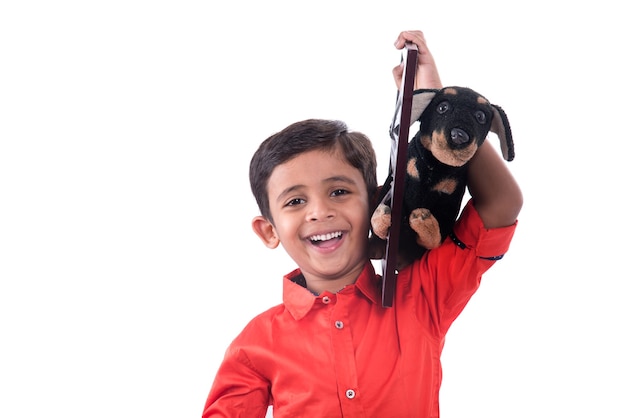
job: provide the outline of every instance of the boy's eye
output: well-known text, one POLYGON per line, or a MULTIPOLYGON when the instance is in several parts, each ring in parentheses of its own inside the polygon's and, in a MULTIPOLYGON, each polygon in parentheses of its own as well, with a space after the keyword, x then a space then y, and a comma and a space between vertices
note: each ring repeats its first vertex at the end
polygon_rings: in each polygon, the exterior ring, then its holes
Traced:
POLYGON ((294 206, 299 205, 303 203, 304 203, 304 199, 300 198, 296 198, 291 200, 286 203, 286 206, 294 206))
POLYGON ((337 189, 339 190, 334 190, 331 194, 331 196, 338 196, 345 195, 349 193, 347 190, 343 189, 337 189))

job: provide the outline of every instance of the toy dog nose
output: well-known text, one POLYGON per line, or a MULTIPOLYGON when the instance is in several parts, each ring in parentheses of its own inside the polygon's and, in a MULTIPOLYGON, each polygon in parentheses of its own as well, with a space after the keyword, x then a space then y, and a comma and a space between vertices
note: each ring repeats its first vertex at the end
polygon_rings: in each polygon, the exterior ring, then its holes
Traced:
POLYGON ((466 143, 469 142, 470 138, 468 134, 463 130, 459 128, 453 128, 451 131, 451 139, 453 143, 457 145, 461 145, 466 143))

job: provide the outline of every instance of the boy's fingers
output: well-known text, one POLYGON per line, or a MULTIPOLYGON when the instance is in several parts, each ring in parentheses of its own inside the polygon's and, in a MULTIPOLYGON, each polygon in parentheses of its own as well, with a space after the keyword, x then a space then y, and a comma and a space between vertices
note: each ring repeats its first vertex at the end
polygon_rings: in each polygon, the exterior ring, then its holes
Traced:
POLYGON ((399 49, 403 48, 407 42, 415 43, 418 47, 423 47, 425 43, 422 31, 402 31, 399 35, 395 43, 396 48, 399 49))
POLYGON ((393 75, 396 86, 399 90, 401 88, 402 78, 403 74, 404 66, 403 64, 398 64, 400 65, 395 66, 392 70, 393 75))

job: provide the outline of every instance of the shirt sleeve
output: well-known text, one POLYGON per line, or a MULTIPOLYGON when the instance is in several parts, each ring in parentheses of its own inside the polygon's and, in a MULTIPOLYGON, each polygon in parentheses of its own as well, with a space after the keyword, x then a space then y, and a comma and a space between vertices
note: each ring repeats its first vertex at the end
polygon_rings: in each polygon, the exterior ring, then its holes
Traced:
POLYGON ((426 252, 423 257, 408 268, 401 271, 398 279, 407 287, 404 291, 412 295, 411 299, 418 316, 428 323, 428 327, 439 336, 445 335, 452 323, 459 315, 479 286, 483 275, 491 266, 505 254, 508 249, 518 222, 510 226, 500 228, 486 229, 471 199, 466 205, 454 228, 453 236, 446 239, 440 247, 426 252))
POLYGON ((468 247, 473 250, 478 257, 495 260, 501 259, 508 250, 517 224, 517 220, 513 225, 506 227, 486 229, 480 217, 473 204, 473 200, 470 200, 465 207, 459 219, 455 225, 453 232, 452 241, 461 248, 468 247))
POLYGON ((202 418, 265 418, 270 400, 269 382, 253 367, 244 350, 240 349, 235 341, 228 349, 215 378, 203 411, 202 418))

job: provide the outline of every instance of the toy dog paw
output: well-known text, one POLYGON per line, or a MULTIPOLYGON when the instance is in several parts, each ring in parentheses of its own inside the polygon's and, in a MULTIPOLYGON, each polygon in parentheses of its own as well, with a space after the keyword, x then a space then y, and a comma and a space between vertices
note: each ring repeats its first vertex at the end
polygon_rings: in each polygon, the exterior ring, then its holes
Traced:
POLYGON ((372 232, 378 237, 382 239, 386 239, 390 229, 391 225, 391 208, 387 205, 381 203, 377 207, 374 212, 371 218, 371 222, 372 232))
POLYGON ((409 216, 409 224, 411 228, 416 234, 416 240, 417 244, 427 249, 435 248, 440 245, 442 240, 440 227, 438 221, 428 208, 417 208, 412 211, 409 216))

